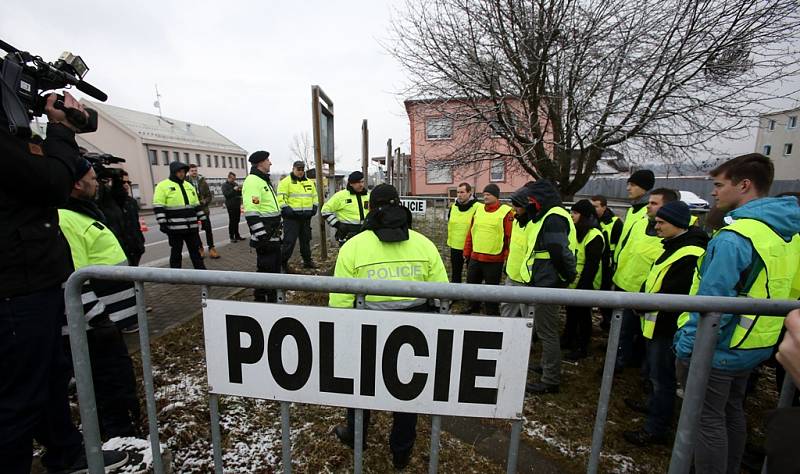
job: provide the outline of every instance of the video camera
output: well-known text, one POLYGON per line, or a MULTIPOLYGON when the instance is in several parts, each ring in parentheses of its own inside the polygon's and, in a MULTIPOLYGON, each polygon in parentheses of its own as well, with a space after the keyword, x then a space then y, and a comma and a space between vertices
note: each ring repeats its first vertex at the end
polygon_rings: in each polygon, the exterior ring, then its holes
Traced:
MULTIPOLYGON (((31 118, 44 114, 46 99, 40 92, 73 87, 102 102, 107 100, 106 94, 83 80, 89 69, 81 57, 65 51, 57 61, 51 63, 45 61, 40 57, 18 49, 0 40, 0 48, 8 53, 5 57, 0 59, 0 94, 4 116, 12 134, 17 134, 19 129, 29 129, 31 118)), ((59 95, 53 107, 64 111, 69 121, 77 128, 79 133, 91 132, 97 129, 97 112, 87 108, 88 119, 80 111, 64 107, 63 96, 59 95)))
POLYGON ((124 158, 119 157, 109 154, 103 154, 91 152, 81 154, 91 165, 94 169, 98 179, 121 179, 122 175, 123 169, 119 168, 111 168, 107 166, 126 162, 124 158))

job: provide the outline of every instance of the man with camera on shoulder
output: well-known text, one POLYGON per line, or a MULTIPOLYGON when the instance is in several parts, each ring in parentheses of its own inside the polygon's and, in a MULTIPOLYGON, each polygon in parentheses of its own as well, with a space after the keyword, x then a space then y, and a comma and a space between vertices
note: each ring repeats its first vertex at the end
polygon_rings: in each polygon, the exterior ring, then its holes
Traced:
MULTIPOLYGON (((64 298, 61 286, 71 271, 69 247, 59 229, 57 207, 66 204, 74 181, 79 154, 74 135, 90 122, 90 114, 68 92, 62 97, 50 93, 45 100, 37 95, 40 88, 27 82, 22 75, 34 69, 26 63, 43 61, 0 42, 0 47, 11 52, 0 61, 0 164, 5 170, 13 169, 14 173, 0 173, 0 461, 4 473, 27 473, 31 471, 33 438, 46 448, 41 462, 49 472, 73 472, 87 468, 81 434, 72 423, 68 401, 66 360, 61 345, 61 325, 64 312, 64 298), (31 136, 30 123, 34 111, 48 116, 47 139, 31 136)), ((104 452, 105 464, 110 468, 125 465, 128 455, 120 452, 104 452)), ((56 85, 48 75, 45 90, 64 87, 67 83, 56 85)))

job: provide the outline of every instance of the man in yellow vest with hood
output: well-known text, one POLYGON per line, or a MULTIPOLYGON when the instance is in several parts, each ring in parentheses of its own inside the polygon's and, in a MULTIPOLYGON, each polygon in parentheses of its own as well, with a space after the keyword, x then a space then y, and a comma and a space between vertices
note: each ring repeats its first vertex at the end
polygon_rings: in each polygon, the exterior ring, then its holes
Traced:
MULTIPOLYGON (((363 231, 346 242, 341 248, 337 258, 334 274, 335 278, 359 278, 366 279, 439 282, 448 282, 447 274, 439 252, 435 245, 423 235, 410 229, 411 213, 401 205, 397 190, 390 184, 382 184, 375 187, 370 196, 370 211, 367 216, 363 231)), ((393 456, 393 465, 397 470, 408 466, 416 435, 417 414, 395 412, 393 416, 393 423, 389 443, 393 456)), ((421 298, 374 295, 365 295, 365 309, 426 312, 430 310, 428 299, 421 298)), ((354 444, 354 410, 347 409, 347 424, 335 427, 335 433, 339 440, 352 448, 354 444)), ((330 293, 328 306, 340 308, 354 308, 356 302, 354 294, 330 293)), ((364 440, 365 442, 371 413, 364 409, 364 440)))
MULTIPOLYGON (((549 180, 530 182, 512 194, 511 199, 516 215, 506 267, 506 285, 519 286, 527 285, 548 288, 564 288, 576 278, 576 258, 577 244, 575 227, 570 214, 563 206, 559 192, 549 180)), ((526 391, 533 393, 556 393, 560 390, 561 362, 559 305, 536 304, 534 318, 535 330, 542 342, 541 371, 541 382, 526 384, 526 391)), ((501 317, 521 317, 524 305, 503 303, 500 309, 501 317)))
POLYGON ((168 236, 170 249, 170 268, 182 268, 182 250, 185 243, 193 265, 195 269, 206 269, 199 251, 201 244, 198 232, 198 222, 207 218, 201 207, 197 192, 193 186, 185 181, 186 175, 189 169, 189 165, 176 161, 169 164, 170 174, 169 178, 158 183, 155 189, 153 200, 154 213, 161 231, 168 236))
MULTIPOLYGON (((647 414, 643 429, 623 432, 623 436, 628 442, 642 447, 654 444, 666 444, 669 440, 669 433, 673 418, 676 386, 675 361, 671 346, 677 326, 678 312, 650 311, 640 313, 640 322, 646 345, 647 372, 653 388, 646 405, 635 399, 625 399, 626 403, 636 410, 647 414)), ((709 238, 707 234, 696 226, 690 225, 691 214, 688 205, 680 200, 665 203, 657 212, 655 218, 655 227, 658 237, 662 239, 663 251, 655 261, 642 288, 645 293, 678 294, 688 295, 698 259, 704 254, 709 238)))
MULTIPOLYGON (((717 232, 709 244, 692 289, 698 295, 786 299, 792 294, 792 285, 800 264, 800 257, 795 238, 800 229, 800 207, 795 197, 767 198, 774 176, 774 167, 769 157, 753 153, 739 156, 720 165, 709 173, 713 180, 713 195, 717 207, 728 212, 725 219, 728 224, 717 232)), ((784 317, 767 315, 723 314, 704 401, 694 456, 695 471, 699 474, 710 472, 738 472, 746 440, 746 422, 743 404, 748 377, 757 365, 769 358, 780 334, 784 317)), ((699 313, 690 313, 678 319, 679 328, 674 340, 674 348, 680 364, 687 366, 693 351, 699 313)))

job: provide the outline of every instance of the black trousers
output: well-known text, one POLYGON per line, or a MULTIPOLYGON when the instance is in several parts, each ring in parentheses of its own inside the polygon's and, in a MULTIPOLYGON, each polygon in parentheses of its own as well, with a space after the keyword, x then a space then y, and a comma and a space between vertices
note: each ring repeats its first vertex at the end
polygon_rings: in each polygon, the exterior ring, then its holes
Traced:
MULTIPOLYGON (((214 247, 214 240, 213 235, 212 224, 210 220, 210 212, 206 211, 207 218, 201 221, 201 228, 205 231, 206 237, 206 242, 209 249, 214 247)), ((202 242, 200 242, 200 246, 202 246, 202 242)), ((199 238, 199 232, 198 235, 199 238)))
POLYGON ((303 261, 307 263, 312 261, 311 255, 310 242, 312 236, 310 222, 310 218, 288 218, 283 220, 283 241, 281 251, 284 264, 287 264, 293 253, 295 243, 299 238, 300 244, 300 251, 303 261))
POLYGON ((451 283, 462 283, 463 264, 464 266, 463 250, 451 248, 450 250, 451 262, 451 283))
MULTIPOLYGON (((483 283, 491 285, 498 285, 501 280, 504 262, 483 262, 470 260, 467 272, 467 283, 471 283, 476 284, 483 283)), ((486 302, 486 315, 499 315, 499 303, 493 302, 486 302)), ((469 309, 473 312, 480 312, 481 302, 472 301, 469 309)))
POLYGON ((182 258, 183 244, 185 243, 193 265, 194 269, 206 269, 202 258, 199 253, 199 249, 202 247, 202 243, 197 232, 190 230, 189 232, 183 233, 168 233, 168 239, 171 250, 170 255, 170 268, 181 268, 182 264, 182 258))
MULTIPOLYGON (((257 263, 257 272, 266 273, 281 273, 281 246, 280 242, 276 241, 264 244, 260 247, 256 248, 257 263)), ((277 302, 277 290, 254 289, 254 300, 258 302, 277 302)))
POLYGON ((569 349, 579 351, 584 353, 588 352, 592 328, 591 314, 592 308, 588 307, 566 306, 566 317, 564 334, 564 338, 566 345, 569 349))
POLYGON ((41 462, 49 469, 67 468, 79 455, 82 450, 82 437, 71 421, 67 395, 69 368, 62 348, 61 327, 64 311, 63 291, 58 287, 28 295, 0 300, 0 464, 4 473, 30 473, 32 458, 32 443, 34 438, 47 449, 41 462))
MULTIPOLYGON (((393 422, 389 440, 390 450, 394 453, 403 454, 411 451, 415 441, 416 435, 417 413, 411 413, 393 412, 393 422)), ((347 423, 348 431, 355 433, 355 409, 347 409, 347 423)), ((364 440, 366 440, 371 414, 369 410, 363 410, 363 430, 364 440)), ((365 441, 362 446, 366 445, 365 441)))
MULTIPOLYGON (((101 433, 104 439, 116 437, 132 437, 139 435, 137 426, 140 416, 140 409, 137 396, 134 370, 127 346, 118 328, 106 316, 100 321, 92 321, 92 329, 87 334, 93 381, 101 433)), ((69 340, 65 336, 65 346, 69 349, 69 340)), ((68 357, 72 357, 67 350, 68 357)))
POLYGON ((228 208, 227 210, 229 218, 229 223, 228 227, 229 231, 229 236, 231 240, 237 239, 241 239, 239 231, 239 227, 241 215, 240 214, 240 210, 237 206, 237 208, 228 208))

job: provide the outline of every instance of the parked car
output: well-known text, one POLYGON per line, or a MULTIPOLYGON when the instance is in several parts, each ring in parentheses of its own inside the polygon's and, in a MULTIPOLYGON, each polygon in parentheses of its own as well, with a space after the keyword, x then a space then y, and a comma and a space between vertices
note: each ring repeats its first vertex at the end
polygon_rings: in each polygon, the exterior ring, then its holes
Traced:
POLYGON ((691 191, 686 191, 682 190, 679 191, 680 195, 680 200, 686 203, 690 208, 701 209, 709 209, 709 202, 701 198, 691 191))

